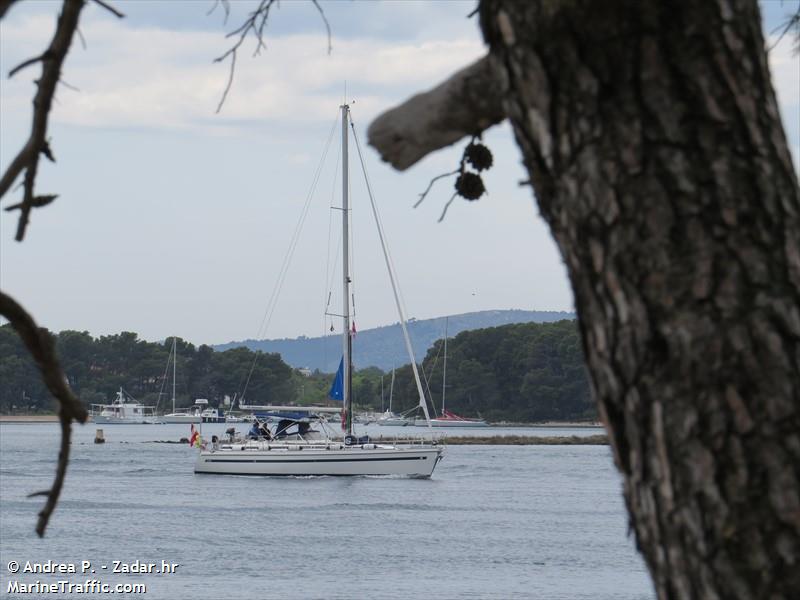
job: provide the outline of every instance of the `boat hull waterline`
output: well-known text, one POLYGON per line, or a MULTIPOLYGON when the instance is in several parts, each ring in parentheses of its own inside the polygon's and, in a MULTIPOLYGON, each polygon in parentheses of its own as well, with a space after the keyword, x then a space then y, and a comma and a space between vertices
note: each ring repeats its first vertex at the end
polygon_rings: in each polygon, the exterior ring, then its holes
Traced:
POLYGON ((199 424, 202 420, 199 414, 183 414, 175 413, 161 416, 160 418, 161 422, 168 424, 199 424))
MULTIPOLYGON (((488 427, 488 423, 481 420, 471 421, 473 420, 441 419, 431 419, 429 424, 433 427, 456 427, 460 428, 477 427, 488 427)), ((423 427, 427 426, 427 421, 418 419, 414 424, 418 427, 423 427)))
POLYGON ((437 463, 442 457, 443 447, 413 448, 400 448, 375 445, 374 449, 366 446, 340 446, 328 447, 298 446, 272 447, 268 449, 224 449, 220 451, 206 450, 199 453, 195 467, 195 473, 240 475, 283 476, 331 476, 394 475, 424 478, 430 478, 437 463))

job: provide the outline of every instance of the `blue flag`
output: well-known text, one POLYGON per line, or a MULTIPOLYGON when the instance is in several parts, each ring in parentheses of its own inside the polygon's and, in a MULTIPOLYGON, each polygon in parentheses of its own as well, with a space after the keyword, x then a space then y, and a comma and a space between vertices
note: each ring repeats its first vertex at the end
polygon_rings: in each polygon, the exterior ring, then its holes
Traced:
POLYGON ((329 392, 329 397, 334 400, 343 401, 343 383, 344 375, 343 358, 342 358, 335 378, 329 392))

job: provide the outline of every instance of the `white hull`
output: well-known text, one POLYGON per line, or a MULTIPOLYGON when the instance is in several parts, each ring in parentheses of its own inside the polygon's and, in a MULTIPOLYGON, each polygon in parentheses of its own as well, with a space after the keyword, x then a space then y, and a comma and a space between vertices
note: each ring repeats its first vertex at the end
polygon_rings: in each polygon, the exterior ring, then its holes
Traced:
POLYGON ((414 421, 409 419, 396 418, 398 419, 392 419, 378 420, 376 424, 383 426, 403 426, 414 425, 414 421))
POLYGON ((199 453, 195 467, 195 473, 274 476, 347 476, 370 475, 395 475, 426 478, 430 477, 444 449, 439 446, 410 447, 406 448, 371 444, 350 447, 339 444, 319 445, 299 445, 291 444, 270 446, 262 444, 257 446, 247 445, 224 446, 217 451, 205 450, 199 453))
POLYGON ((164 415, 159 417, 160 422, 170 424, 199 424, 201 421, 201 417, 198 415, 176 414, 174 415, 164 415))
MULTIPOLYGON (((488 427, 488 425, 485 421, 479 420, 469 420, 447 419, 431 419, 430 423, 432 427, 457 427, 461 428, 488 427)), ((424 427, 427 426, 427 421, 419 419, 414 422, 416 426, 424 427)))
POLYGON ((156 417, 142 418, 131 418, 107 416, 93 415, 92 419, 95 424, 160 424, 165 422, 156 417))

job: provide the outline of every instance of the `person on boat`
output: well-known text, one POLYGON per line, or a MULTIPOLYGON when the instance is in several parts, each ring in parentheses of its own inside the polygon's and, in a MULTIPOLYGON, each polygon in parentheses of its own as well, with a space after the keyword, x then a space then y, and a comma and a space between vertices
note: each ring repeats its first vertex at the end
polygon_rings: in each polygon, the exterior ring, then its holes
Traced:
POLYGON ((261 437, 267 440, 271 440, 272 436, 269 428, 266 422, 260 423, 258 428, 260 437, 261 437))
POLYGON ((252 426, 248 433, 247 437, 251 439, 258 439, 260 435, 260 431, 258 419, 254 418, 252 426))

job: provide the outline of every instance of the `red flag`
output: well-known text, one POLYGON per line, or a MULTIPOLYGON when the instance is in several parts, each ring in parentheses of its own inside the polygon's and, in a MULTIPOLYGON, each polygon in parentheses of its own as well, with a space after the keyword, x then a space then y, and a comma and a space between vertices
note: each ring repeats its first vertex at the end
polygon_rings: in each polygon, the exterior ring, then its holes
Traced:
POLYGON ((355 321, 353 321, 352 324, 351 333, 352 337, 355 337, 356 334, 356 332, 357 334, 355 321))
POLYGON ((191 424, 190 435, 189 443, 191 447, 192 446, 193 446, 199 435, 198 431, 196 431, 193 424, 191 424))

